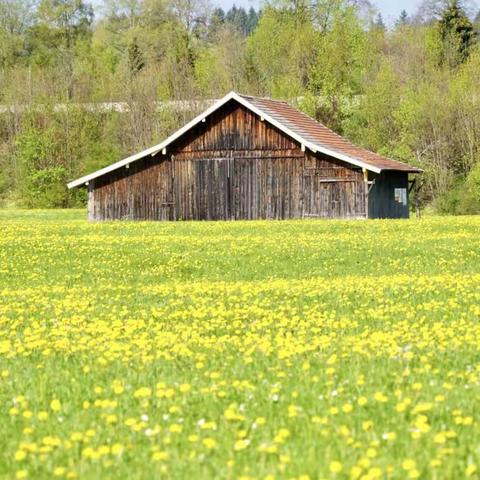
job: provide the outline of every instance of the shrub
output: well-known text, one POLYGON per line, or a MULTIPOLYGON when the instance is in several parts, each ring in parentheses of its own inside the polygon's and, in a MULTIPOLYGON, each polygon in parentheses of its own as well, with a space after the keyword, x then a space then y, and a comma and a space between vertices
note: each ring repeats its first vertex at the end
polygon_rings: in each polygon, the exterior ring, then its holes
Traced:
POLYGON ((60 208, 68 206, 68 194, 66 186, 66 181, 67 175, 64 166, 56 166, 54 167, 48 167, 41 170, 32 170, 25 176, 22 187, 22 203, 29 208, 60 208))
POLYGON ((461 215, 480 214, 480 164, 478 164, 470 173, 466 179, 459 180, 453 185, 451 189, 437 199, 434 204, 434 208, 438 213, 443 214, 461 215))

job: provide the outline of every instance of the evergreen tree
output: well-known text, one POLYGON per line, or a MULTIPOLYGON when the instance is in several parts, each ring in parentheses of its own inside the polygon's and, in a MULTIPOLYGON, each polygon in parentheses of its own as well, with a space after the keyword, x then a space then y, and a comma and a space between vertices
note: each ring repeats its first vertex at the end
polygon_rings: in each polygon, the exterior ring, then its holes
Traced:
POLYGON ((144 57, 142 52, 135 37, 128 47, 128 65, 130 73, 133 76, 143 69, 145 65, 144 57))
POLYGON ((409 22, 409 18, 408 14, 404 8, 401 12, 399 17, 397 21, 396 22, 396 27, 399 27, 407 25, 409 22))
POLYGON ((374 22, 373 27, 378 30, 382 31, 386 31, 386 27, 382 17, 381 13, 378 13, 378 14, 375 21, 374 22))
POLYGON ((256 27, 258 23, 259 16, 255 9, 251 6, 248 13, 247 25, 246 26, 246 31, 247 35, 251 34, 256 27))
POLYGON ((227 23, 234 24, 235 19, 237 14, 237 8, 235 4, 233 4, 233 5, 227 12, 225 16, 225 20, 227 23))
POLYGON ((236 31, 245 36, 249 34, 249 27, 248 25, 249 17, 246 11, 243 7, 238 7, 234 4, 231 8, 226 14, 225 19, 226 23, 230 24, 236 31))
POLYGON ((238 8, 236 17, 235 22, 235 26, 238 32, 242 33, 245 37, 247 34, 248 25, 247 27, 248 18, 248 15, 246 11, 243 7, 239 7, 241 8, 238 8))
POLYGON ((226 16, 224 10, 221 8, 215 8, 212 14, 212 18, 211 19, 212 23, 222 24, 225 22, 226 16))
POLYGON ((217 8, 213 10, 210 20, 208 31, 208 38, 213 40, 215 36, 219 30, 225 23, 226 16, 225 11, 221 8, 217 8))
POLYGON ((442 50, 440 62, 442 65, 454 68, 465 61, 468 57, 472 45, 475 37, 474 27, 472 23, 461 6, 458 0, 451 0, 447 7, 443 12, 438 24, 442 46, 442 50))

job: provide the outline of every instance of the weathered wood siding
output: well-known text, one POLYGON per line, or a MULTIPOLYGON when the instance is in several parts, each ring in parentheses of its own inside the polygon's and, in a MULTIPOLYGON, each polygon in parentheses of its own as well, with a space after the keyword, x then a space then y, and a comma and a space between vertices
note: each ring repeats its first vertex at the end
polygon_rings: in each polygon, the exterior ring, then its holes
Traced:
POLYGON ((365 216, 365 183, 360 169, 324 155, 303 152, 300 145, 241 106, 232 101, 192 129, 170 146, 165 156, 161 153, 133 163, 128 167, 117 170, 95 180, 89 205, 90 217, 97 220, 129 219, 181 220, 277 219, 311 217, 350 218, 365 216))
POLYGON ((170 160, 150 157, 133 163, 129 167, 116 170, 107 175, 94 179, 93 192, 93 212, 90 216, 97 220, 131 219, 152 220, 173 220, 173 205, 172 164, 170 160))

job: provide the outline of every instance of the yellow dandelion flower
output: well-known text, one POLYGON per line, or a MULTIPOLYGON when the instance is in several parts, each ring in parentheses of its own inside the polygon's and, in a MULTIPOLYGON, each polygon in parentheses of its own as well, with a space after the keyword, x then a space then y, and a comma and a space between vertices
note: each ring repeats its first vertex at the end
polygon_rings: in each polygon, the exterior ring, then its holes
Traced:
POLYGON ((168 459, 169 457, 169 456, 168 452, 164 451, 157 451, 152 454, 152 460, 155 461, 164 461, 168 459))
POLYGON ((402 463, 402 468, 407 471, 414 469, 416 467, 416 463, 414 460, 410 459, 405 459, 402 463))
POLYGON ((134 398, 138 398, 142 399, 143 398, 147 398, 151 396, 152 392, 150 388, 146 387, 143 387, 138 389, 133 393, 134 398))
POLYGON ((249 446, 250 442, 248 439, 241 439, 237 441, 236 441, 234 445, 234 450, 236 451, 240 451, 245 449, 249 446))
POLYGON ((203 439, 202 443, 205 447, 209 449, 213 449, 216 447, 217 443, 214 439, 208 437, 204 439, 203 439))
POLYGON ((465 476, 467 477, 471 477, 475 474, 477 473, 477 466, 474 464, 470 464, 466 467, 465 472, 465 476))
POLYGON ((23 450, 17 450, 14 456, 16 461, 21 461, 25 459, 27 455, 25 451, 23 450))
POLYGON ((342 463, 338 461, 331 461, 329 467, 330 472, 335 474, 341 472, 343 468, 342 463))

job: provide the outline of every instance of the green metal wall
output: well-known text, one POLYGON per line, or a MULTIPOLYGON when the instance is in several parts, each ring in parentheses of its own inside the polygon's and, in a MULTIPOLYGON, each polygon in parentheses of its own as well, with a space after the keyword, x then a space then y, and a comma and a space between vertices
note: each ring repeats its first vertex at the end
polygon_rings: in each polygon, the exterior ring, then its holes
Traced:
POLYGON ((384 171, 380 174, 369 172, 369 180, 375 180, 375 184, 371 188, 368 199, 368 218, 409 218, 408 177, 408 172, 390 171, 384 171), (396 194, 400 193, 400 198, 395 196, 395 189, 399 189, 396 194), (406 193, 402 190, 405 189, 406 193))

